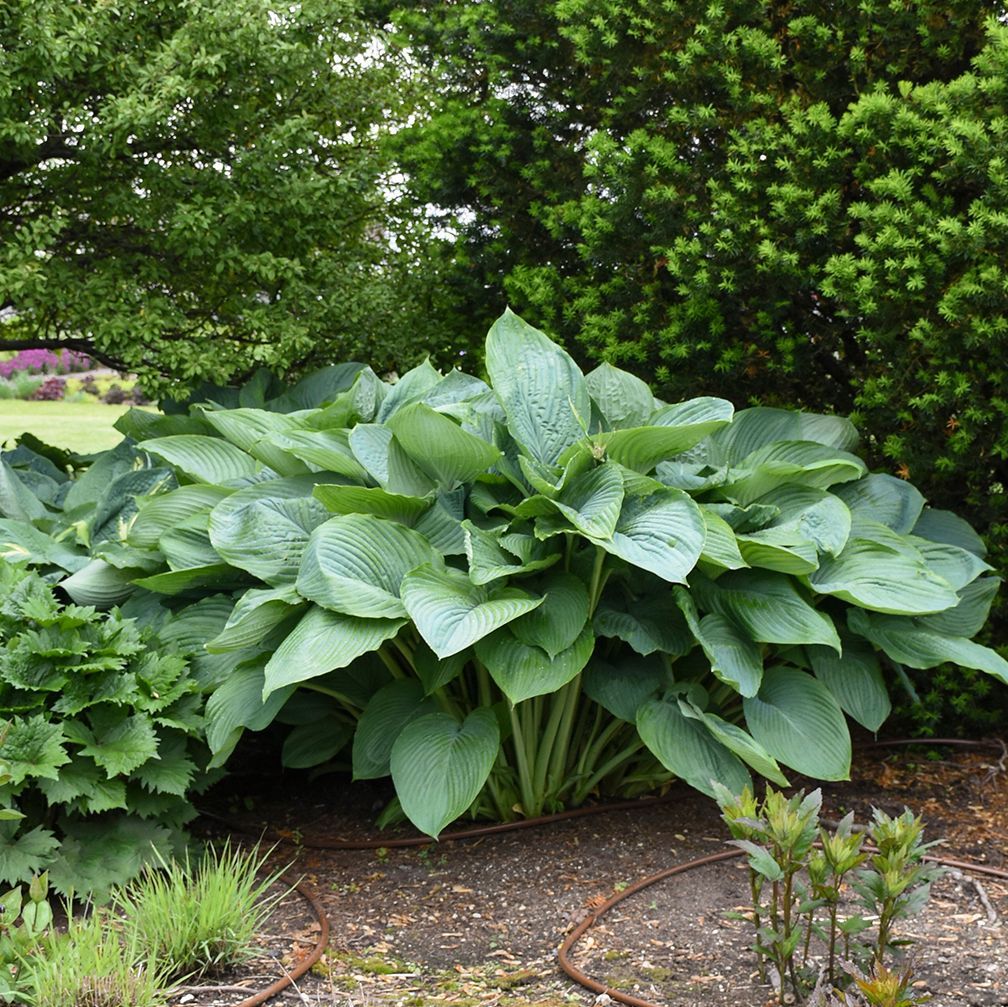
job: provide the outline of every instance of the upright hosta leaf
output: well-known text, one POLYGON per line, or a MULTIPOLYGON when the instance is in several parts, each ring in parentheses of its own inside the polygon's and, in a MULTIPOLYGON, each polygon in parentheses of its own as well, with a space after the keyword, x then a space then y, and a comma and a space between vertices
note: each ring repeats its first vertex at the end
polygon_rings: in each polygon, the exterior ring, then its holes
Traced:
POLYGON ((14 469, 4 461, 0 459, 0 513, 3 517, 28 523, 45 518, 49 513, 47 509, 34 493, 23 483, 14 469))
POLYGON ((351 387, 365 365, 355 362, 345 362, 340 364, 323 367, 305 376, 291 388, 270 402, 271 410, 285 413, 300 410, 314 409, 325 403, 333 401, 338 395, 351 387))
POLYGON ((693 649, 695 641, 683 617, 676 607, 672 596, 666 591, 634 598, 621 598, 609 592, 604 595, 593 616, 593 625, 597 635, 621 639, 642 656, 663 652, 673 656, 683 656, 693 649))
POLYGON ((25 522, 11 519, 0 519, 0 559, 10 563, 26 562, 32 565, 54 565, 72 573, 86 566, 90 561, 88 556, 74 548, 72 541, 60 541, 25 522))
POLYGON ((544 594, 542 604, 527 614, 515 620, 510 627, 516 638, 531 647, 540 647, 551 659, 569 648, 581 636, 589 617, 589 599, 587 589, 582 580, 568 573, 559 571, 538 579, 535 587, 544 594))
POLYGON ((631 655, 620 658, 615 664, 599 659, 593 659, 584 670, 582 678, 583 691, 588 697, 618 718, 635 724, 639 707, 652 698, 659 689, 669 684, 669 677, 662 662, 657 656, 647 657, 631 655))
POLYGON ((688 495, 681 491, 669 488, 645 497, 636 497, 625 499, 615 531, 610 539, 590 538, 604 549, 633 565, 648 571, 669 582, 682 583, 695 565, 702 551, 706 536, 706 527, 700 509, 688 495))
POLYGON ((143 441, 143 450, 164 460, 194 481, 214 485, 220 485, 236 479, 256 474, 262 467, 257 460, 228 441, 216 437, 182 434, 143 441))
POLYGON ((222 558, 213 548, 206 531, 196 528, 184 526, 164 532, 157 546, 172 570, 185 570, 220 563, 222 558))
POLYGON ((423 685, 425 695, 429 695, 453 681, 459 676, 472 655, 468 650, 456 654, 442 660, 420 639, 413 652, 413 666, 423 685))
POLYGON ((775 508, 778 514, 764 527, 784 531, 792 531, 815 546, 817 550, 835 556, 839 554, 847 543, 851 529, 851 513, 840 498, 824 490, 802 485, 786 484, 768 492, 758 499, 757 504, 775 508))
POLYGON ((834 648, 839 654, 841 647, 834 625, 827 615, 817 610, 807 602, 790 578, 782 574, 760 571, 738 571, 725 574, 714 583, 699 573, 691 579, 691 586, 701 608, 731 618, 756 642, 788 644, 820 644, 834 648))
POLYGON ((798 772, 816 779, 839 780, 849 778, 851 743, 843 713, 837 701, 824 684, 806 673, 788 667, 774 667, 766 669, 758 696, 743 699, 743 705, 747 726, 754 739, 776 759, 798 772))
POLYGON ((404 374, 389 390, 376 414, 377 423, 387 423, 393 416, 413 403, 419 401, 441 382, 443 376, 430 364, 429 359, 404 374))
POLYGON ((134 585, 124 572, 99 559, 95 559, 59 583, 60 588, 65 591, 76 604, 93 606, 99 609, 107 609, 124 601, 134 591, 134 585))
POLYGON ((314 530, 305 549, 297 582, 298 591, 321 606, 351 615, 373 618, 397 618, 407 614, 399 597, 400 585, 407 573, 417 567, 438 560, 437 555, 424 538, 416 532, 397 523, 369 515, 351 514, 332 518, 314 530))
POLYGON ((582 474, 572 480, 553 501, 554 506, 576 529, 586 536, 607 539, 613 535, 619 518, 624 498, 623 480, 618 467, 610 463, 606 463, 582 474))
POLYGON ((973 528, 964 520, 951 512, 925 506, 912 529, 913 535, 935 542, 957 546, 968 551, 981 558, 985 557, 987 553, 986 545, 973 528))
POLYGON ((135 579, 132 585, 160 594, 177 595, 199 588, 225 589, 236 586, 236 571, 226 563, 218 563, 177 570, 171 570, 150 576, 135 579))
POLYGON ((474 710, 461 724, 445 713, 433 713, 417 719, 405 727, 393 746, 390 763, 393 781, 404 812, 419 830, 436 838, 446 825, 461 815, 474 801, 488 778, 499 750, 500 738, 496 717, 492 711, 482 708, 474 710))
POLYGON ((865 463, 857 456, 812 442, 800 441, 781 441, 762 448, 743 459, 723 490, 731 499, 744 503, 751 503, 786 481, 814 488, 824 489, 862 477, 867 470, 865 463))
POLYGON ((405 726, 417 718, 437 711, 435 700, 426 699, 420 683, 413 680, 397 680, 387 684, 372 697, 358 723, 354 738, 352 754, 353 780, 381 778, 390 773, 389 761, 394 743, 405 726))
POLYGON ((420 634, 439 657, 446 658, 468 647, 497 629, 539 606, 544 601, 516 588, 504 588, 492 590, 474 585, 466 575, 454 570, 427 565, 414 570, 402 580, 401 601, 420 634))
POLYGON ((806 649, 816 676, 837 699, 842 709, 868 730, 876 732, 891 712, 891 704, 876 653, 860 639, 844 633, 842 657, 829 649, 815 646, 806 649))
POLYGON ((884 474, 875 473, 836 489, 836 493, 847 505, 852 513, 881 523, 901 534, 909 533, 914 527, 921 515, 924 507, 924 498, 914 486, 903 480, 884 474))
POLYGON ((360 618, 312 606, 271 657, 265 667, 264 699, 276 690, 314 678, 347 666, 359 657, 380 647, 382 643, 394 636, 405 623, 405 619, 360 618))
POLYGON ((686 717, 680 709, 678 697, 673 694, 661 699, 646 701, 637 711, 636 723, 641 739, 665 767, 697 790, 711 797, 715 796, 715 783, 720 783, 735 794, 751 784, 751 777, 742 762, 709 732, 702 723, 686 717))
POLYGON ((915 536, 908 536, 908 539, 920 554, 929 569, 950 584, 953 589, 958 591, 965 587, 982 574, 991 570, 991 566, 973 552, 951 544, 937 543, 915 536))
POLYGON ((824 557, 819 569, 809 576, 809 585, 818 593, 829 594, 867 609, 894 614, 925 614, 939 612, 957 605, 958 598, 951 584, 928 568, 913 551, 897 553, 890 549, 862 539, 851 539, 838 557, 824 557))
POLYGON ((857 446, 859 439, 856 429, 847 418, 798 412, 767 407, 755 407, 737 412, 730 425, 714 434, 711 439, 714 450, 731 465, 736 465, 753 452, 776 441, 810 441, 844 451, 851 451, 857 446))
MULTIPOLYGON (((531 550, 527 551, 528 559, 523 558, 501 539, 500 534, 478 528, 469 521, 463 521, 462 526, 465 539, 465 550, 469 565, 469 577, 475 585, 484 585, 505 577, 549 568, 560 559, 560 553, 546 551, 538 558, 532 558, 531 550)), ((539 546, 535 540, 531 539, 532 546, 539 546)), ((512 545, 515 537, 511 535, 512 545)))
POLYGON ((412 526, 423 513, 430 509, 434 500, 429 496, 421 497, 392 493, 380 487, 367 487, 351 485, 316 485, 313 494, 329 512, 339 514, 369 514, 412 526))
POLYGON ((954 607, 936 614, 923 617, 917 621, 920 625, 932 631, 948 636, 969 638, 975 636, 986 623, 993 600, 1002 581, 995 577, 982 577, 967 585, 958 592, 959 603, 954 607))
POLYGON ((550 656, 541 648, 518 638, 513 631, 516 622, 479 641, 476 645, 476 654, 513 705, 531 697, 553 693, 576 677, 586 665, 594 649, 594 635, 590 626, 585 626, 575 641, 566 649, 550 656))
POLYGON ((584 377, 590 396, 610 429, 645 426, 655 407, 655 398, 647 384, 635 376, 608 363, 603 363, 584 377))
POLYGON ((848 613, 848 625, 853 632, 867 639, 896 662, 916 669, 926 669, 948 662, 983 671, 1008 684, 1008 663, 996 651, 967 639, 942 635, 927 627, 922 620, 883 615, 872 615, 852 608, 848 613))
POLYGON ((432 506, 418 518, 414 526, 416 531, 442 556, 463 555, 466 551, 464 530, 462 526, 462 520, 464 516, 464 490, 460 488, 450 492, 439 492, 432 506))
POLYGON ((422 470, 441 484, 450 487, 473 480, 496 463, 502 454, 495 446, 463 430, 459 425, 423 403, 416 402, 398 411, 387 423, 403 449, 422 470))
POLYGON ((804 576, 816 570, 819 564, 817 546, 795 530, 774 528, 736 536, 738 548, 747 565, 797 576, 804 576))
POLYGON ((365 481, 368 477, 368 471, 355 457, 350 445, 350 437, 345 430, 305 430, 291 429, 281 433, 274 434, 268 439, 272 445, 293 457, 322 469, 355 481, 365 481))
POLYGON ((383 425, 359 423, 349 432, 348 443, 354 457, 373 480, 386 488, 389 480, 389 452, 393 437, 392 430, 383 425))
POLYGON ((301 611, 306 604, 291 583, 280 587, 265 589, 250 589, 237 601, 224 626, 216 636, 211 635, 204 646, 209 653, 222 653, 241 649, 259 644, 278 626, 301 611))
POLYGON ((729 524, 707 506, 701 505, 700 507, 705 527, 705 537, 700 559, 701 562, 720 570, 745 568, 748 564, 742 555, 735 533, 729 524))
POLYGON ((202 413, 205 421, 225 439, 284 476, 295 475, 306 471, 305 465, 274 445, 269 440, 272 436, 299 429, 301 424, 298 418, 272 411, 256 408, 237 408, 233 409, 204 409, 202 413))
POLYGON ((486 365, 493 386, 507 414, 507 426, 513 437, 533 459, 546 464, 555 464, 566 449, 585 437, 591 406, 588 387, 582 374, 570 356, 541 332, 535 329, 508 310, 493 325, 486 341, 486 365))
POLYGON ((127 540, 132 546, 149 547, 156 545, 162 534, 197 515, 207 513, 225 498, 235 491, 231 488, 199 484, 192 484, 152 496, 137 498, 138 512, 130 526, 127 540))

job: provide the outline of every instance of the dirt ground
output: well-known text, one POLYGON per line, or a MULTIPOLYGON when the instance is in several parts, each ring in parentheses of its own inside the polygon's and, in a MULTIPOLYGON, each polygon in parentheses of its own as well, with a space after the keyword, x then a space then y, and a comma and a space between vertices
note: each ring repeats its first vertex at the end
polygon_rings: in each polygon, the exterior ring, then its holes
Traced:
MULTIPOLYGON (((332 926, 328 950, 313 972, 271 1003, 351 1007, 463 1005, 588 1005, 607 1002, 567 978, 557 967, 556 949, 567 933, 602 901, 646 875, 725 847, 726 832, 711 801, 682 787, 662 802, 479 839, 407 849, 321 850, 311 844, 376 836, 370 821, 389 793, 326 776, 311 786, 302 777, 290 776, 269 781, 239 777, 205 801, 208 810, 233 822, 245 835, 266 832, 290 840, 277 851, 320 897, 332 926)), ((675 877, 624 900, 590 929, 572 954, 576 965, 602 984, 668 1007, 758 1007, 772 1001, 772 991, 756 977, 750 924, 726 918, 726 912, 744 907, 747 885, 743 864, 731 861, 675 877)), ((856 757, 851 781, 824 786, 824 816, 838 818, 851 809, 863 823, 875 806, 894 814, 908 807, 925 818, 927 839, 944 838, 941 854, 1008 869, 1008 778, 995 755, 975 752, 865 749, 856 757)), ((997 1007, 1008 1004, 1008 882, 953 873, 937 882, 923 914, 904 923, 900 935, 915 940, 909 952, 918 990, 932 993, 931 1007, 997 1007)), ((292 895, 275 915, 261 956, 239 975, 214 979, 216 990, 182 990, 174 1001, 198 1007, 230 1007, 273 981, 311 948, 318 930, 303 900, 292 895)), ((217 818, 204 820, 210 832, 221 834, 217 818)))

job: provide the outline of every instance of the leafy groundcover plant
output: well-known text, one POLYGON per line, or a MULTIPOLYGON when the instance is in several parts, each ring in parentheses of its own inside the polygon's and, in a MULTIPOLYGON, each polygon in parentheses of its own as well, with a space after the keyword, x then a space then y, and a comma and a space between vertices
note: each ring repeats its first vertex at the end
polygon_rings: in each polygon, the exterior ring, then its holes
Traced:
POLYGON ((1008 680, 1007 662, 970 639, 984 622, 997 586, 976 533, 954 514, 929 508, 910 483, 869 471, 856 453, 857 433, 846 419, 764 408, 735 411, 728 401, 706 397, 669 405, 656 399, 644 382, 606 363, 585 376, 562 349, 508 311, 491 329, 485 346, 488 381, 422 364, 391 385, 361 365, 332 366, 280 395, 260 377, 230 401, 206 402, 167 417, 133 411, 119 421, 151 471, 168 474, 121 516, 92 561, 61 584, 72 598, 91 601, 97 584, 107 603, 159 594, 175 609, 171 630, 195 651, 218 657, 207 707, 207 739, 221 765, 243 732, 279 720, 291 726, 283 752, 288 766, 315 766, 348 751, 356 779, 392 776, 404 814, 431 836, 464 812, 507 819, 579 803, 594 793, 636 795, 676 775, 709 795, 714 779, 738 794, 756 773, 784 786, 784 767, 826 781, 848 776, 851 743, 844 714, 875 731, 891 709, 880 666, 924 668, 950 661, 1008 680))

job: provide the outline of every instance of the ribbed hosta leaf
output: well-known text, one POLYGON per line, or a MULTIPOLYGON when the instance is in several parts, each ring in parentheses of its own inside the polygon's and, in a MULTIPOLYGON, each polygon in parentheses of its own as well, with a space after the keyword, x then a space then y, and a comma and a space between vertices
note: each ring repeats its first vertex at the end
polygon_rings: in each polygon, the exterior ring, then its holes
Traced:
POLYGON ((742 503, 751 503, 786 481, 814 488, 824 489, 862 477, 868 471, 865 463, 857 456, 813 442, 801 441, 782 441, 763 447, 744 458, 723 490, 732 499, 742 503))
POLYGON ((969 584, 958 592, 959 602, 955 607, 936 614, 923 617, 918 620, 919 624, 934 632, 949 636, 970 638, 977 634, 986 622, 993 600, 997 593, 1001 583, 1001 579, 994 577, 982 577, 969 584))
POLYGON ((805 673, 792 668, 775 667, 766 669, 758 696, 743 699, 743 707, 749 732, 763 748, 778 760, 796 771, 816 779, 839 780, 849 778, 851 750, 850 738, 841 708, 831 692, 820 681, 805 673))
POLYGON ((207 436, 182 434, 143 441, 143 450, 164 460, 178 469, 196 482, 219 485, 254 474, 261 469, 260 463, 236 446, 220 438, 207 436))
POLYGON ((530 326, 509 310, 495 322, 488 335, 486 345, 486 366, 494 388, 507 414, 507 426, 513 437, 534 460, 554 465, 569 447, 585 437, 591 406, 587 385, 582 374, 568 354, 539 331, 530 326))
POLYGON ((500 457, 501 453, 495 446, 464 430, 455 422, 422 403, 416 402, 400 410, 387 422, 402 448, 423 471, 447 488, 469 481, 489 470, 500 457))
POLYGON ((654 696, 659 689, 669 684, 669 676, 662 661, 656 656, 648 658, 635 655, 629 655, 612 664, 600 659, 592 659, 583 672, 582 685, 584 693, 591 699, 618 718, 635 724, 639 707, 654 696))
POLYGON ((682 583, 695 565, 701 553, 706 535, 706 527, 699 508, 688 495, 681 491, 669 488, 644 497, 627 498, 624 502, 616 529, 610 539, 590 538, 604 549, 633 565, 651 572, 669 582, 682 583))
MULTIPOLYGON (((505 577, 549 568, 560 559, 560 552, 547 552, 539 558, 531 558, 531 551, 528 559, 521 558, 517 552, 513 552, 497 534, 479 528, 468 521, 463 521, 462 526, 465 537, 465 550, 469 565, 469 577, 475 585, 484 585, 505 577)), ((510 536, 513 545, 515 536, 510 536)), ((533 546, 539 545, 532 539, 533 546)))
POLYGON ((457 571, 427 565, 413 571, 403 580, 401 591, 402 602, 422 637, 439 657, 446 658, 475 643, 495 630, 537 607, 544 601, 516 588, 489 589, 472 584, 468 577, 457 571))
POLYGON ((415 402, 419 401, 441 382, 443 375, 426 359, 420 364, 403 374, 389 389, 376 414, 377 423, 386 423, 399 412, 415 402))
POLYGON ((947 581, 954 590, 958 591, 965 587, 982 574, 991 570, 991 566, 973 552, 951 544, 937 543, 915 536, 908 536, 908 540, 921 555, 930 571, 947 581))
POLYGON ((265 668, 264 698, 279 689, 308 680, 347 666, 362 655, 376 649, 397 633, 406 619, 366 619, 329 611, 313 605, 269 660, 265 668))
POLYGON ((347 722, 328 717, 322 720, 296 726, 286 738, 281 751, 281 763, 285 768, 300 769, 312 768, 326 763, 346 747, 353 733, 353 727, 347 722))
POLYGON ((942 611, 956 605, 958 598, 952 586, 917 559, 912 548, 906 553, 897 553, 885 547, 860 539, 851 539, 838 557, 824 557, 819 569, 809 576, 809 585, 818 593, 829 594, 867 609, 894 614, 928 614, 942 611))
POLYGON ((705 506, 700 506, 705 527, 705 538, 700 561, 719 570, 746 568, 747 564, 741 553, 736 535, 731 526, 716 513, 705 506))
POLYGON ((983 671, 1008 684, 1008 663, 996 651, 967 639, 944 636, 927 627, 922 620, 883 615, 873 615, 853 609, 848 611, 848 623, 852 631, 867 639, 896 662, 913 668, 924 669, 948 662, 983 671))
POLYGON ((745 570, 727 573, 714 582, 698 574, 691 578, 691 586, 701 608, 731 618, 756 642, 788 644, 822 644, 840 651, 840 641, 832 622, 826 614, 818 611, 807 602, 790 578, 778 573, 745 570))
POLYGON ((238 408, 234 409, 206 409, 202 411, 203 419, 229 442, 270 467, 283 476, 295 475, 306 471, 305 465, 268 441, 271 436, 299 429, 300 425, 299 419, 284 414, 256 408, 238 408))
POLYGON ((349 434, 348 443, 354 457, 373 480, 386 488, 389 480, 389 451, 393 438, 392 430, 382 425, 358 423, 349 434))
POLYGON ((606 362, 585 376, 585 380, 591 397, 609 429, 636 427, 645 425, 655 408, 655 398, 648 385, 637 377, 606 362))
POLYGON ((128 543, 140 547, 153 547, 165 531, 175 528, 188 519, 198 514, 207 513, 234 490, 228 488, 201 484, 192 484, 153 496, 138 498, 138 513, 131 523, 128 535, 128 543))
POLYGON ((425 699, 420 683, 413 680, 396 680, 382 687, 370 700, 358 723, 354 738, 352 754, 353 776, 354 780, 382 778, 390 773, 389 761, 394 742, 405 726, 412 720, 436 711, 438 705, 431 699, 425 699))
POLYGON ((168 571, 134 580, 134 585, 159 594, 176 595, 199 588, 211 588, 219 590, 235 587, 239 577, 234 569, 225 563, 217 563, 177 570, 168 571))
POLYGON ((290 583, 281 587, 265 589, 250 589, 237 601, 222 630, 205 643, 206 650, 211 653, 222 653, 257 645, 276 627, 302 610, 306 604, 290 583))
POLYGON ((846 504, 853 514, 879 522, 899 533, 905 534, 911 531, 920 517, 924 506, 924 498, 914 486, 903 480, 884 474, 875 473, 836 489, 836 493, 846 504))
POLYGON ((134 586, 126 574, 100 559, 95 559, 58 584, 76 604, 94 607, 98 609, 107 609, 125 600, 134 591, 134 586))
POLYGON ((777 515, 764 527, 792 531, 815 546, 818 551, 838 555, 847 543, 851 529, 851 515, 849 509, 838 496, 823 490, 801 485, 787 484, 766 493, 758 499, 757 505, 771 506, 777 510, 777 515))
POLYGON ((419 830, 436 838, 446 825, 461 815, 474 801, 488 778, 498 752, 500 740, 496 717, 491 710, 480 708, 469 714, 461 724, 445 713, 431 713, 410 723, 397 738, 391 753, 391 774, 404 812, 419 830))
POLYGON ((987 553, 986 545, 973 528, 964 520, 951 512, 932 508, 925 506, 912 529, 912 534, 928 540, 957 546, 973 553, 981 558, 985 557, 987 553))
POLYGON ((350 447, 349 434, 344 430, 323 430, 317 431, 292 429, 272 436, 269 442, 299 460, 356 481, 366 480, 369 474, 356 459, 350 447))
POLYGON ((554 505, 573 527, 586 536, 604 539, 611 538, 616 528, 624 498, 623 480, 618 466, 608 463, 597 467, 574 478, 553 501, 554 505))
POLYGON ((222 562, 222 557, 214 550, 205 530, 184 526, 165 532, 159 540, 158 547, 170 567, 174 570, 181 570, 210 565, 222 562))
POLYGON ((543 593, 543 602, 535 609, 511 623, 510 628, 517 639, 532 647, 539 647, 551 658, 571 647, 582 634, 589 616, 589 600, 587 588, 581 579, 561 571, 537 579, 535 588, 543 593))
POLYGON ((399 597, 399 589, 405 575, 416 567, 437 560, 437 555, 424 538, 416 532, 397 523, 368 515, 350 514, 332 518, 314 530, 305 549, 297 582, 299 592, 323 607, 351 615, 374 618, 396 618, 407 614, 399 597))
POLYGON ((646 702, 638 709, 636 721, 639 734, 648 748, 665 767, 696 789, 709 796, 715 796, 714 783, 720 783, 734 793, 739 793, 745 786, 751 786, 751 778, 745 767, 737 757, 713 737, 703 724, 688 718, 680 711, 678 696, 673 695, 646 702))
POLYGON ((674 656, 683 656, 693 649, 695 641, 682 615, 675 606, 671 595, 663 593, 625 600, 609 594, 604 595, 593 616, 593 625, 597 635, 621 639, 640 655, 646 656, 659 651, 674 656))
POLYGON ((434 499, 430 496, 420 497, 391 493, 380 487, 365 487, 353 485, 319 485, 314 488, 313 494, 329 512, 339 514, 370 514, 412 526, 422 514, 431 508, 434 499))
POLYGON ((594 648, 594 635, 590 626, 585 626, 578 637, 570 647, 554 655, 549 655, 540 647, 532 645, 516 637, 511 627, 506 627, 476 643, 476 654, 488 670, 496 683, 513 705, 532 697, 553 693, 576 677, 586 665, 594 648))
POLYGON ((832 693, 844 711, 868 730, 876 732, 891 712, 891 704, 877 655, 873 649, 857 638, 845 633, 842 638, 844 651, 840 657, 830 649, 821 647, 808 647, 807 652, 816 676, 832 693))
POLYGON ((730 425, 712 435, 712 446, 729 464, 736 465, 753 452, 776 441, 811 441, 844 451, 851 451, 857 446, 859 439, 856 429, 847 418, 798 412, 767 407, 755 407, 737 412, 730 425))
POLYGON ((766 569, 797 576, 809 575, 819 567, 818 551, 814 543, 803 538, 797 531, 789 529, 771 528, 737 536, 737 544, 743 558, 750 567, 766 569))

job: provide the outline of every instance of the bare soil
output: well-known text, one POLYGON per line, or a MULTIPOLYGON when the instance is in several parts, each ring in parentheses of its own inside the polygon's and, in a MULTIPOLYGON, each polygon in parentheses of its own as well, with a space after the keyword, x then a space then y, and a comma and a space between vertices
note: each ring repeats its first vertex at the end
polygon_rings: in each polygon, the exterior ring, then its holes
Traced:
MULTIPOLYGON (((684 788, 674 790, 665 802, 471 840, 404 849, 323 850, 312 845, 375 836, 371 821, 389 793, 329 776, 315 782, 291 775, 267 781, 259 774, 233 779, 207 800, 208 810, 230 819, 241 833, 283 835, 290 843, 277 850, 319 894, 333 927, 327 953, 313 971, 272 1003, 367 1007, 382 1005, 584 1005, 607 1002, 569 980, 557 967, 556 948, 571 929, 613 893, 664 868, 725 848, 726 832, 711 801, 684 788)), ((724 915, 745 905, 747 886, 743 865, 732 861, 675 877, 624 900, 590 929, 574 951, 575 964, 608 987, 670 1007, 759 1007, 774 1001, 773 991, 756 977, 750 925, 724 915)), ((1008 870, 1008 778, 991 754, 944 749, 938 762, 921 751, 864 749, 856 758, 851 781, 824 786, 824 816, 838 818, 851 809, 865 822, 874 806, 895 814, 908 807, 925 818, 927 837, 945 839, 941 854, 1008 870)), ((924 913, 905 923, 900 935, 915 940, 908 957, 919 991, 932 993, 931 1007, 1000 1007, 1008 1004, 1008 882, 952 873, 936 883, 924 913)), ((242 973, 206 981, 228 989, 184 992, 174 1001, 200 1007, 230 1007, 270 983, 308 952, 317 932, 303 901, 292 896, 275 915, 260 958, 242 973)), ((207 819, 207 828, 220 835, 220 821, 207 819)))

